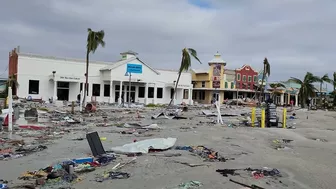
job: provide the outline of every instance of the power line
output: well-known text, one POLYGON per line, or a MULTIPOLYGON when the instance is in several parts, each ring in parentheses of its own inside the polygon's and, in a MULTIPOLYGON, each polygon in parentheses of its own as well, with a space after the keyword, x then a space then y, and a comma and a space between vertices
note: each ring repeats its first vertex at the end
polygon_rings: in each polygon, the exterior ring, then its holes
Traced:
POLYGON ((7 71, 8 70, 8 66, 7 66, 4 72, 0 74, 0 76, 4 75, 7 71))

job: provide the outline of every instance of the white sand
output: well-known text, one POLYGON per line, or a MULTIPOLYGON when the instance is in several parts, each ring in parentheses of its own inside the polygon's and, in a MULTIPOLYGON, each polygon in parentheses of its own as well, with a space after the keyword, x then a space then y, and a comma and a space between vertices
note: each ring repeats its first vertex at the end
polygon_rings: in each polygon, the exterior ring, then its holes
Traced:
MULTIPOLYGON (((193 156, 188 152, 176 151, 182 153, 182 157, 157 157, 146 155, 137 157, 136 163, 125 167, 121 171, 131 173, 131 178, 124 180, 108 180, 101 183, 94 182, 95 174, 112 168, 116 162, 90 173, 84 174, 84 179, 72 187, 80 189, 91 188, 159 189, 173 188, 183 182, 187 182, 191 180, 197 180, 203 183, 202 188, 211 189, 228 188, 233 189, 242 187, 233 183, 229 182, 229 178, 224 177, 215 171, 216 169, 235 168, 254 168, 271 167, 279 169, 284 176, 276 180, 271 178, 255 179, 248 175, 243 177, 239 176, 229 177, 248 184, 255 184, 267 188, 274 188, 278 189, 287 188, 298 189, 302 188, 313 189, 334 189, 336 184, 336 130, 336 112, 312 111, 313 112, 296 111, 298 119, 290 122, 295 122, 296 129, 267 129, 240 127, 234 128, 218 125, 196 125, 201 121, 207 121, 208 119, 197 115, 200 111, 190 111, 183 114, 184 116, 191 117, 191 120, 167 120, 163 119, 149 120, 149 116, 156 111, 151 110, 150 113, 142 113, 148 117, 141 122, 155 123, 165 128, 160 132, 152 132, 155 136, 147 137, 137 137, 133 135, 125 135, 109 132, 121 129, 114 127, 96 127, 92 124, 84 127, 89 127, 94 131, 98 131, 101 137, 108 137, 103 143, 106 151, 112 147, 132 142, 134 139, 141 140, 148 138, 169 137, 174 137, 178 139, 176 145, 203 145, 213 148, 226 157, 236 159, 225 162, 214 162, 206 163, 210 166, 191 167, 169 161, 176 160, 192 163, 198 163, 202 162, 197 156, 193 156), (283 150, 275 150, 272 146, 273 139, 290 139, 295 140, 288 145, 291 149, 283 150), (328 142, 315 141, 309 138, 319 138, 328 140, 328 142), (186 131, 179 128, 196 126, 197 127, 186 131)), ((20 182, 16 179, 24 171, 43 168, 54 162, 65 160, 69 158, 84 157, 91 152, 87 141, 74 141, 70 139, 79 136, 85 136, 85 131, 76 131, 71 134, 67 134, 60 140, 56 140, 54 144, 49 145, 48 149, 22 158, 5 161, 0 161, 0 179, 11 180, 15 183, 20 182)), ((122 115, 135 117, 135 114, 112 113, 109 117, 122 115)), ((102 120, 101 116, 96 118, 88 118, 102 120)), ((229 118, 223 117, 224 122, 229 118)))

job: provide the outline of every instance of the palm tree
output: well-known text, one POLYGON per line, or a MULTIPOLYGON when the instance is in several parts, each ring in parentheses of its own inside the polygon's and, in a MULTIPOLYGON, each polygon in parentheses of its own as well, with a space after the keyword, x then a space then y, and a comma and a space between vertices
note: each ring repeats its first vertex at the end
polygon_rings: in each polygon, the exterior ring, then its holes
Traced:
POLYGON ((323 76, 319 78, 320 86, 320 92, 319 90, 320 94, 320 101, 321 107, 323 103, 322 100, 322 87, 324 82, 331 83, 332 83, 332 81, 328 76, 328 74, 327 74, 323 75, 323 76))
POLYGON ((269 84, 272 89, 271 97, 273 100, 273 96, 278 92, 277 89, 281 87, 283 88, 287 88, 286 87, 283 83, 278 82, 280 83, 273 83, 269 84))
POLYGON ((307 72, 304 78, 304 80, 301 80, 297 78, 291 77, 290 81, 291 81, 300 85, 301 86, 299 92, 300 103, 302 108, 304 107, 304 103, 306 102, 309 97, 315 97, 316 93, 317 90, 313 84, 313 83, 321 81, 320 80, 320 78, 316 76, 309 72, 307 72))
POLYGON ((265 58, 263 63, 264 65, 263 71, 263 75, 261 83, 261 93, 262 91, 261 96, 262 98, 264 95, 264 91, 265 89, 263 85, 264 85, 264 81, 267 74, 268 78, 270 74, 270 65, 267 59, 268 58, 265 58))
POLYGON ((191 66, 191 56, 195 58, 200 64, 202 64, 198 57, 197 58, 197 54, 196 50, 195 50, 191 48, 186 48, 182 49, 182 58, 180 68, 179 67, 177 82, 176 80, 174 92, 171 100, 168 106, 169 107, 171 105, 176 94, 177 88, 180 78, 181 75, 183 71, 188 71, 191 66))
POLYGON ((103 47, 105 47, 105 43, 104 38, 105 35, 104 30, 101 30, 97 32, 94 31, 89 28, 88 29, 87 44, 86 63, 86 71, 85 75, 86 79, 84 88, 83 105, 84 107, 85 105, 86 96, 88 95, 88 78, 89 60, 89 55, 92 51, 94 54, 99 45, 103 47))

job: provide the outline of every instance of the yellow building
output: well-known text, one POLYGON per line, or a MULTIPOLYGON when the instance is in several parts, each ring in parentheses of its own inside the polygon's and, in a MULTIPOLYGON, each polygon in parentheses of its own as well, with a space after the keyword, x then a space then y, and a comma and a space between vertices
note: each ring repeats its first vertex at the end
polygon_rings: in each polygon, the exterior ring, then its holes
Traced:
POLYGON ((214 56, 214 58, 208 63, 210 67, 206 70, 201 70, 193 69, 191 70, 192 74, 193 92, 193 101, 198 103, 207 104, 211 103, 211 101, 215 99, 223 102, 225 98, 224 95, 225 88, 228 89, 234 86, 226 80, 225 74, 225 70, 226 62, 222 59, 220 54, 217 52, 214 56))

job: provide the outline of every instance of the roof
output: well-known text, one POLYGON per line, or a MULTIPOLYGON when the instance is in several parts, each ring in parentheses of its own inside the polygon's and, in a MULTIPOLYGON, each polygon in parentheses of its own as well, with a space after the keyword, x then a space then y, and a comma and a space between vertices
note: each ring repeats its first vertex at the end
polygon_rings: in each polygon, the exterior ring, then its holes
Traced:
POLYGON ((235 75, 235 70, 228 69, 224 69, 224 74, 230 74, 235 75))
POLYGON ((205 74, 203 73, 208 74, 209 73, 207 69, 190 69, 196 74, 205 74))
POLYGON ((237 68, 236 70, 240 70, 239 71, 243 69, 248 66, 248 68, 249 66, 251 70, 258 73, 258 72, 253 69, 250 65, 244 64, 241 68, 237 68))
POLYGON ((128 50, 128 51, 120 53, 122 55, 128 54, 135 55, 135 56, 139 54, 131 50, 128 50))
POLYGON ((144 65, 150 69, 154 72, 159 75, 161 73, 159 72, 153 68, 151 67, 147 64, 143 62, 138 58, 137 57, 133 57, 128 59, 122 60, 121 60, 105 67, 100 69, 100 71, 109 70, 115 69, 116 68, 131 61, 137 60, 141 62, 144 65))
MULTIPOLYGON (((18 53, 17 52, 18 56, 30 57, 33 58, 50 59, 55 60, 70 61, 75 62, 86 63, 86 60, 84 59, 68 58, 62 57, 58 57, 45 55, 41 55, 30 53, 20 53, 22 52, 18 53)), ((106 64, 110 64, 113 62, 99 61, 90 60, 90 63, 104 64, 108 65, 106 64)))
POLYGON ((218 50, 216 54, 215 54, 213 59, 208 62, 210 64, 218 63, 221 64, 226 64, 226 62, 221 58, 221 54, 219 54, 218 50))

